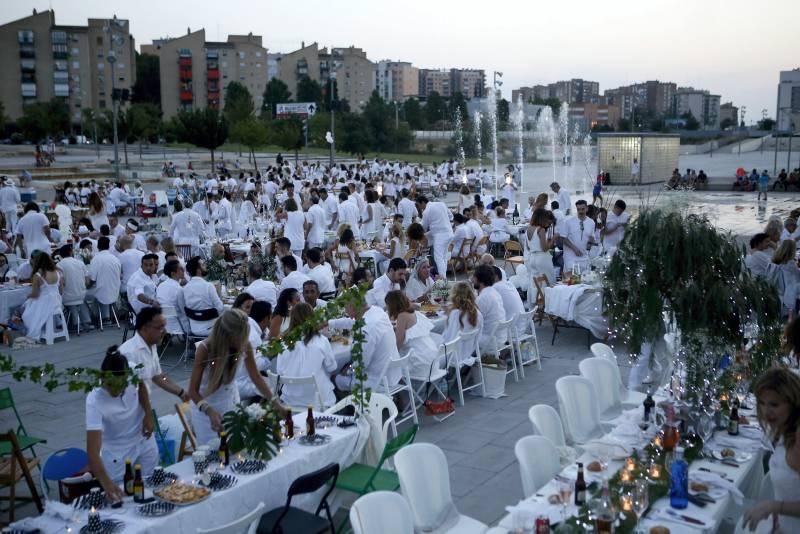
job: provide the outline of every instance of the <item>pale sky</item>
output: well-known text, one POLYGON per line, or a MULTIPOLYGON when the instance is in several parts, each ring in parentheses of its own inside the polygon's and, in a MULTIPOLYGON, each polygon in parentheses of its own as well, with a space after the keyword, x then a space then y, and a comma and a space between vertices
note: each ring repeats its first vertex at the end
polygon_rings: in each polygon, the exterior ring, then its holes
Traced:
POLYGON ((601 91, 621 85, 654 79, 707 89, 738 106, 747 106, 746 121, 761 119, 762 108, 774 118, 779 71, 800 67, 800 43, 797 39, 797 22, 800 18, 800 0, 481 0, 407 0, 399 2, 373 0, 0 0, 0 24, 30 14, 33 8, 55 10, 57 24, 85 25, 87 18, 109 18, 113 15, 130 20, 137 47, 159 37, 184 35, 188 26, 194 30, 205 27, 208 40, 224 40, 227 34, 260 34, 270 52, 286 52, 299 48, 302 41, 328 46, 355 46, 363 48, 372 61, 387 59, 409 61, 421 68, 469 67, 485 69, 490 84, 492 71, 503 71, 503 93, 509 99, 512 88, 578 77, 599 82, 601 91))

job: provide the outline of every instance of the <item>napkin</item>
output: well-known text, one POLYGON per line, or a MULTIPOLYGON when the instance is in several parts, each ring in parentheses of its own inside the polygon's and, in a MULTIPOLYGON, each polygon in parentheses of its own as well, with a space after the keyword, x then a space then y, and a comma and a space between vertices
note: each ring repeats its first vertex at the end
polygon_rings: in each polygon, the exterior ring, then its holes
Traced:
POLYGON ((45 507, 44 514, 55 518, 67 521, 71 521, 75 512, 74 508, 72 506, 55 501, 50 500, 45 502, 45 507))
POLYGON ((690 471, 690 480, 706 483, 713 486, 727 490, 731 495, 736 504, 739 505, 743 504, 744 495, 733 482, 723 478, 717 474, 704 471, 690 471))
MULTIPOLYGON (((554 524, 562 521, 562 512, 563 508, 561 504, 553 505, 548 502, 546 497, 534 497, 534 498, 521 501, 515 506, 507 506, 505 510, 514 516, 518 514, 532 514, 534 518, 543 515, 547 516, 552 524, 554 524)), ((572 502, 566 506, 566 516, 570 517, 578 514, 578 509, 572 502)))

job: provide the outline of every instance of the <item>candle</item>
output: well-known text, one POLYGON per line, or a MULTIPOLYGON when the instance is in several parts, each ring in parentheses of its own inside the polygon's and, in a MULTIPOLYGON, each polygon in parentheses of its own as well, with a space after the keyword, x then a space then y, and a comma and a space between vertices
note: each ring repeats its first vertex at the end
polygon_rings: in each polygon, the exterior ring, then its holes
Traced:
POLYGON ((87 530, 90 532, 98 532, 102 530, 102 526, 99 514, 94 506, 92 506, 89 513, 88 519, 87 530))
POLYGON ((659 478, 660 476, 660 467, 658 464, 654 463, 650 466, 649 472, 650 478, 655 480, 659 478))
POLYGON ((723 402, 727 402, 728 401, 728 397, 727 393, 724 392, 720 394, 719 400, 723 402))
POLYGON ((620 496, 620 501, 621 507, 623 512, 631 512, 633 508, 632 496, 628 494, 620 496))
POLYGON ((631 476, 629 471, 622 471, 620 477, 622 482, 630 482, 631 480, 631 476))
POLYGON ((625 467, 627 471, 634 471, 636 468, 636 461, 632 458, 627 458, 626 461, 625 467))
POLYGON ((654 443, 655 447, 660 448, 662 448, 662 439, 660 435, 658 436, 656 436, 653 443, 654 443))

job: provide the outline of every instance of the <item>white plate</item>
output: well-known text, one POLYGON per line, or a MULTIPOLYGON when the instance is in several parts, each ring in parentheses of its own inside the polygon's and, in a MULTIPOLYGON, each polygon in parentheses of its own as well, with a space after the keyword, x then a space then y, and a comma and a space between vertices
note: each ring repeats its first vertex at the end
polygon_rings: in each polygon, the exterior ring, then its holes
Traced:
POLYGON ((722 449, 712 449, 712 457, 718 460, 732 460, 738 463, 743 463, 749 461, 753 457, 752 453, 746 452, 736 451, 736 456, 730 456, 726 457, 722 455, 722 449))

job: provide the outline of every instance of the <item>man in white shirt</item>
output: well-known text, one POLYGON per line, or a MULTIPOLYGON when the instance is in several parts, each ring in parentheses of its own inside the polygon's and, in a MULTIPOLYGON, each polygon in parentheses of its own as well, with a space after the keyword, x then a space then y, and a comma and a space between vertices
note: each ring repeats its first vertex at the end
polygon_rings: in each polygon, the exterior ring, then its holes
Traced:
POLYGON ((317 283, 321 294, 329 294, 336 291, 335 280, 331 267, 327 264, 323 263, 322 251, 318 248, 310 248, 307 253, 308 260, 306 273, 309 278, 317 283))
POLYGON ((360 239, 360 230, 359 226, 360 214, 358 206, 355 202, 351 201, 347 193, 341 192, 339 195, 340 202, 337 209, 338 217, 338 225, 348 224, 353 232, 356 239, 360 239))
POLYGON ((428 241, 432 246, 433 259, 437 269, 437 274, 443 278, 446 277, 448 248, 453 236, 453 231, 451 225, 451 212, 443 202, 435 201, 429 201, 423 194, 417 197, 416 205, 422 213, 422 225, 424 229, 429 236, 428 241))
POLYGON ((153 383, 167 392, 180 398, 182 402, 188 402, 190 398, 188 392, 173 381, 162 371, 158 354, 158 346, 165 331, 167 322, 159 307, 144 307, 137 316, 135 328, 137 333, 118 348, 119 352, 127 358, 130 367, 134 369, 141 381, 140 388, 144 387, 150 395, 153 383))
POLYGON ((612 209, 607 215, 606 224, 603 233, 603 245, 604 249, 609 250, 616 249, 619 243, 624 238, 624 233, 630 218, 629 214, 625 212, 626 208, 626 202, 619 198, 615 203, 612 209))
POLYGON ((120 183, 116 183, 113 189, 108 193, 108 197, 114 205, 118 210, 126 208, 129 204, 130 200, 129 196, 122 187, 120 183))
MULTIPOLYGON (((328 322, 332 328, 352 328, 353 319, 364 318, 364 325, 363 331, 365 338, 362 356, 363 362, 367 377, 364 386, 376 391, 388 362, 399 358, 394 328, 388 316, 384 310, 375 306, 370 306, 362 304, 352 304, 347 306, 347 313, 352 319, 335 319, 328 322)), ((353 374, 342 374, 337 376, 335 381, 338 388, 343 391, 348 391, 352 390, 353 374)), ((397 384, 401 377, 399 369, 390 369, 387 373, 386 377, 390 388, 397 384)))
POLYGON ((114 237, 114 241, 115 241, 125 234, 125 230, 124 226, 120 225, 118 221, 118 217, 115 215, 109 215, 109 223, 110 235, 114 237))
POLYGON ((311 205, 306 214, 306 221, 308 225, 305 238, 309 248, 324 246, 324 235, 326 224, 326 219, 324 209, 319 204, 319 197, 313 194, 310 198, 311 205))
POLYGON ((640 165, 637 159, 635 157, 631 166, 631 184, 641 184, 640 169, 640 165))
POLYGON ((401 192, 402 197, 398 204, 397 209, 399 213, 403 215, 403 228, 406 229, 413 223, 415 219, 419 217, 419 213, 415 204, 409 197, 409 190, 404 188, 401 192))
POLYGON ((481 350, 491 351, 498 350, 501 346, 501 340, 505 339, 506 333, 497 331, 497 325, 501 322, 506 320, 506 314, 501 296, 494 287, 496 275, 492 266, 480 265, 474 271, 472 277, 473 286, 479 292, 476 300, 477 306, 483 317, 483 327, 479 339, 481 350))
POLYGON ((278 290, 272 281, 262 279, 263 275, 263 267, 258 261, 251 261, 248 265, 248 276, 249 284, 244 291, 249 294, 257 301, 261 301, 268 302, 274 308, 277 302, 278 290))
POLYGON ((326 306, 327 302, 319 298, 320 296, 320 292, 318 284, 313 280, 310 279, 303 283, 302 294, 303 301, 308 304, 314 309, 318 309, 326 306))
POLYGON ((144 254, 141 259, 141 267, 132 274, 128 280, 127 287, 127 292, 128 302, 135 314, 137 314, 146 306, 158 306, 159 303, 156 295, 156 287, 158 280, 156 274, 158 263, 158 256, 154 254, 144 254))
POLYGON ((146 241, 144 237, 138 233, 139 227, 139 223, 135 219, 131 218, 127 220, 125 230, 125 235, 130 235, 133 239, 133 247, 143 253, 147 251, 146 241))
POLYGON ((467 226, 465 217, 459 213, 453 215, 453 221, 455 227, 452 240, 453 246, 453 258, 457 257, 466 258, 469 254, 471 250, 471 246, 468 246, 466 250, 461 251, 464 240, 471 239, 471 235, 470 228, 467 226))
POLYGON ((556 194, 557 198, 556 198, 559 203, 560 208, 564 211, 566 215, 570 215, 571 203, 571 198, 568 192, 556 182, 552 182, 550 186, 552 191, 556 194))
POLYGON ((39 250, 49 255, 51 250, 50 243, 50 231, 49 222, 46 216, 40 212, 39 207, 34 201, 26 203, 23 217, 18 222, 15 231, 18 238, 22 238, 27 258, 31 255, 34 250, 39 250))
POLYGON ((191 277, 189 281, 182 289, 178 296, 178 305, 190 319, 190 332, 197 335, 207 335, 210 331, 216 318, 224 311, 224 306, 213 284, 203 279, 207 272, 204 259, 195 256, 187 262, 186 269, 191 277))
POLYGON ((219 200, 217 208, 212 215, 212 219, 214 220, 217 233, 219 237, 226 237, 233 229, 233 206, 230 200, 230 193, 224 193, 219 200))
POLYGON ((120 295, 122 265, 119 259, 111 253, 109 249, 110 243, 109 238, 105 236, 101 236, 98 241, 98 253, 92 259, 89 266, 89 278, 95 285, 94 297, 103 311, 103 316, 109 317, 107 306, 116 303, 120 295))
POLYGON ((309 280, 309 277, 299 271, 297 262, 295 256, 283 256, 280 261, 284 276, 280 286, 280 292, 284 291, 285 289, 292 288, 302 293, 302 288, 304 283, 309 280))
POLYGON ((469 231, 470 236, 473 240, 472 248, 473 252, 480 254, 484 253, 486 249, 486 245, 480 245, 478 244, 484 237, 486 235, 480 223, 477 218, 478 216, 478 209, 474 206, 470 211, 470 215, 465 224, 469 231))
MULTIPOLYGON (((265 373, 269 369, 275 371, 275 364, 267 358, 261 355, 256 349, 263 344, 263 339, 264 333, 268 328, 272 310, 272 306, 268 303, 263 301, 257 301, 253 303, 248 319, 249 327, 249 334, 248 339, 254 350, 256 365, 258 369, 261 373, 265 373)), ((246 366, 240 365, 237 371, 235 380, 241 400, 248 399, 260 396, 260 393, 252 381, 247 371, 246 366)))
POLYGON ((337 221, 338 206, 335 195, 330 195, 324 187, 319 188, 319 196, 324 209, 326 228, 333 228, 337 221))
POLYGON ((403 258, 393 258, 389 263, 386 273, 376 279, 373 283, 373 287, 366 293, 366 300, 368 305, 385 309, 385 298, 388 292, 403 289, 406 281, 407 265, 403 258))
POLYGON ((751 274, 755 276, 766 277, 768 266, 770 265, 772 256, 769 252, 769 247, 770 241, 766 233, 757 233, 751 238, 750 243, 751 253, 745 257, 744 261, 751 274))
POLYGON ((797 220, 793 217, 787 217, 784 222, 784 228, 780 234, 779 243, 790 239, 796 242, 800 239, 800 233, 796 230, 798 229, 797 220))
MULTIPOLYGON (((166 278, 156 287, 156 298, 160 307, 168 307, 173 308, 178 316, 184 316, 183 310, 178 307, 178 295, 182 290, 181 282, 184 280, 185 270, 178 259, 174 259, 166 262, 164 268, 163 273, 166 278)), ((179 334, 183 332, 179 323, 179 317, 169 317, 167 320, 167 332, 171 334, 179 334)))
POLYGON ((120 252, 118 257, 122 267, 122 280, 121 291, 126 294, 129 278, 141 267, 141 262, 144 252, 133 248, 133 236, 126 234, 117 241, 117 247, 120 252))
MULTIPOLYGON (((495 282, 492 287, 497 291, 501 298, 506 317, 509 318, 525 313, 524 304, 517 290, 504 276, 504 271, 495 265, 493 269, 495 276, 495 282)), ((521 321, 520 326, 522 327, 526 326, 521 321)))
POLYGON ((15 186, 12 178, 6 177, 0 189, 0 211, 4 215, 6 223, 6 227, 9 231, 13 231, 17 222, 17 204, 21 202, 21 197, 19 191, 15 186))
POLYGON ((279 284, 285 276, 279 260, 283 257, 288 256, 293 256, 295 259, 298 266, 302 266, 302 260, 300 256, 294 254, 291 249, 291 241, 286 237, 279 237, 275 242, 275 257, 277 265, 276 274, 279 284))
POLYGON ((565 233, 562 240, 564 247, 564 270, 569 271, 576 265, 581 265, 584 269, 589 267, 589 245, 593 238, 595 230, 595 224, 593 220, 587 216, 588 207, 585 200, 580 200, 576 202, 577 216, 568 218, 565 222, 565 233))
POLYGON ((93 330, 89 309, 85 301, 87 282, 89 278, 89 271, 87 265, 82 261, 73 258, 73 246, 68 244, 61 247, 59 253, 61 257, 57 267, 63 272, 64 288, 62 296, 63 303, 73 316, 76 326, 82 323, 85 330, 93 330))
POLYGON ((181 200, 175 200, 173 217, 169 229, 169 233, 176 245, 192 245, 193 253, 199 247, 201 236, 205 235, 205 225, 201 217, 196 211, 189 209, 184 209, 181 200))
POLYGON ((551 211, 555 220, 555 225, 554 229, 555 233, 559 235, 563 235, 566 233, 565 228, 565 222, 567 217, 561 208, 559 202, 555 200, 551 202, 551 211))

